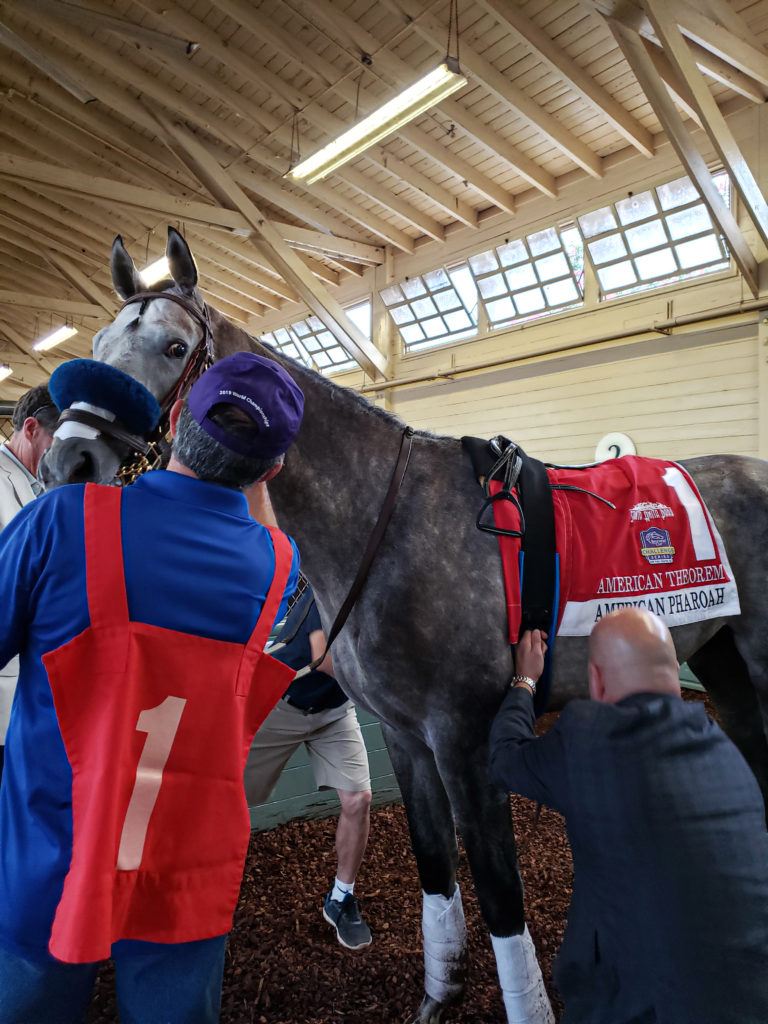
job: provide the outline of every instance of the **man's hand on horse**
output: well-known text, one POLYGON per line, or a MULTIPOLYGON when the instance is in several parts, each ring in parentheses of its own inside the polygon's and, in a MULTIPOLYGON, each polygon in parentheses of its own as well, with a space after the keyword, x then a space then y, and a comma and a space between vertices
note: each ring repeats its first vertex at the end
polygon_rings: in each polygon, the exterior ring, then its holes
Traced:
POLYGON ((526 686, 535 693, 535 684, 543 673, 545 656, 547 649, 547 634, 540 630, 536 630, 526 630, 519 638, 515 651, 515 668, 516 674, 513 680, 513 685, 526 686))

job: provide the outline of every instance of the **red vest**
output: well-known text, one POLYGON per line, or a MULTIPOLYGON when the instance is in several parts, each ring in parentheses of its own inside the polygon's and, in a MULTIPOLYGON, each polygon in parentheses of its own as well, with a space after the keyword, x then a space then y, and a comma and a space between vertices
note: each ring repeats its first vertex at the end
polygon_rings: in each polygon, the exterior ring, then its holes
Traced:
POLYGON ((125 938, 174 943, 224 935, 231 927, 251 829, 243 785, 243 769, 254 733, 290 683, 295 671, 262 652, 278 611, 292 563, 292 547, 283 533, 270 529, 275 552, 275 573, 262 612, 247 644, 218 641, 129 620, 124 577, 120 520, 121 489, 88 485, 85 490, 85 537, 87 592, 90 626, 74 639, 43 657, 72 774, 73 845, 71 862, 53 924, 49 951, 63 962, 89 962, 109 957, 112 943, 125 938))

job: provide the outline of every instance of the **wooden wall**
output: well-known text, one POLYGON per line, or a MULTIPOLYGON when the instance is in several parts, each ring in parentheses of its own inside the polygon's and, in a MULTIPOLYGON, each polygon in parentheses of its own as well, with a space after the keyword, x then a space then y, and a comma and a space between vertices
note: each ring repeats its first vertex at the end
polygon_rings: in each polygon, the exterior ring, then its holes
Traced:
POLYGON ((663 350, 635 356, 633 346, 593 365, 537 367, 503 371, 461 381, 399 391, 393 410, 412 426, 457 436, 472 434, 486 438, 502 432, 516 441, 530 454, 548 461, 577 464, 594 461, 596 444, 605 434, 619 430, 631 438, 639 455, 678 459, 719 452, 758 455, 758 346, 753 327, 738 332, 731 328, 715 332, 717 340, 690 346, 671 351, 669 340, 664 338, 663 350))

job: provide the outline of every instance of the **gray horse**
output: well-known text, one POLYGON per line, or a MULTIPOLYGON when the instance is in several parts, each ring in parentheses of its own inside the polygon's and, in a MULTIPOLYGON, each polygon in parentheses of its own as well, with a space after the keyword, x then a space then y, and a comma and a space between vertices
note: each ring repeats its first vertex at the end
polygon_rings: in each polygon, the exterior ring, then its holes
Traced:
MULTIPOLYGON (((416 431, 410 461, 393 514, 362 593, 334 646, 334 661, 344 688, 356 702, 379 717, 403 797, 423 891, 425 995, 413 1024, 441 1021, 445 1008, 462 994, 465 956, 465 930, 456 880, 457 828, 462 835, 479 901, 492 937, 508 1019, 542 1024, 553 1019, 524 921, 522 883, 518 869, 508 797, 491 786, 487 773, 487 735, 513 667, 497 541, 474 526, 481 495, 459 440, 416 431)), ((265 348, 214 310, 209 311, 215 358, 248 348, 284 363, 307 396, 304 420, 283 472, 269 486, 281 526, 296 539, 327 630, 346 595, 387 491, 403 433, 403 422, 354 393, 265 348)), ((768 465, 756 459, 716 456, 686 462, 723 538, 740 591, 742 615, 673 629, 679 660, 688 660, 720 709, 726 729, 745 754, 768 798, 768 640, 763 603, 768 545, 768 465)), ((156 299, 128 305, 94 338, 94 357, 130 373, 162 400, 200 342, 200 320, 162 294, 175 294, 203 309, 193 257, 181 235, 169 229, 168 254, 173 280, 162 285, 156 299)), ((114 442, 101 438, 55 442, 45 468, 49 486, 83 478, 87 466, 105 465, 114 442)), ((586 694, 586 640, 561 637, 555 641, 552 707, 586 694)), ((112 249, 111 270, 116 289, 125 300, 144 289, 119 238, 112 249)))

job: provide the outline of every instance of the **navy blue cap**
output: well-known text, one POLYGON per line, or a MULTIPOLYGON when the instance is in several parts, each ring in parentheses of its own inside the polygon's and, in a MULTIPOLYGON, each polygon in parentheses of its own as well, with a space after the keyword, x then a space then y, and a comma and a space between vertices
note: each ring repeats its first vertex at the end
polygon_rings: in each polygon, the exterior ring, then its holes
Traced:
POLYGON ((49 392, 60 412, 67 409, 75 402, 85 402, 113 413, 118 421, 129 431, 141 435, 148 433, 158 424, 161 411, 158 402, 148 389, 127 374, 105 363, 83 358, 76 358, 63 363, 54 370, 49 381, 49 392))
POLYGON ((227 448, 247 457, 258 459, 271 459, 285 453, 293 441, 301 423, 304 405, 303 392, 283 367, 278 363, 250 352, 238 352, 216 362, 202 374, 189 392, 188 402, 191 415, 210 436, 227 448), (248 414, 257 428, 257 434, 247 439, 229 432, 209 418, 210 409, 219 404, 229 404, 237 406, 248 414))

